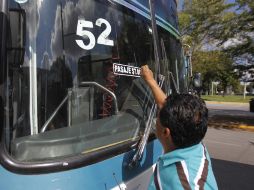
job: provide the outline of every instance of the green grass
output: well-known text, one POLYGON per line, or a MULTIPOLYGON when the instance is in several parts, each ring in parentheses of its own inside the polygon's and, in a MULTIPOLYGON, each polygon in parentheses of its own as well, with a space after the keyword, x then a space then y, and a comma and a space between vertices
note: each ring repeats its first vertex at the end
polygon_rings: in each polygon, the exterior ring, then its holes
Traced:
POLYGON ((235 96, 229 95, 225 95, 224 97, 221 95, 212 95, 214 96, 208 95, 204 95, 200 97, 206 101, 212 101, 227 102, 233 102, 248 103, 252 97, 253 99, 254 97, 254 96, 246 96, 244 100, 244 98, 243 95, 233 95, 235 96))

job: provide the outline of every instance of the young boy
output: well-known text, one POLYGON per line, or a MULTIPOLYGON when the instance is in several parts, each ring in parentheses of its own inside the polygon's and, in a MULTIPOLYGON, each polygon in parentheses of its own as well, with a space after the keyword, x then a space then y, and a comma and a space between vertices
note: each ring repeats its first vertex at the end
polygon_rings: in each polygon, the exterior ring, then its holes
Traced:
POLYGON ((201 142, 204 137, 207 130, 208 111, 204 102, 198 97, 188 94, 178 94, 167 97, 158 85, 154 79, 152 71, 146 65, 141 68, 141 75, 151 89, 159 109, 160 110, 157 118, 156 127, 156 135, 162 145, 165 153, 159 157, 157 164, 148 189, 154 189, 159 190, 163 189, 180 190, 203 189, 208 190, 218 189, 216 181, 212 170, 210 158, 205 146, 201 142))

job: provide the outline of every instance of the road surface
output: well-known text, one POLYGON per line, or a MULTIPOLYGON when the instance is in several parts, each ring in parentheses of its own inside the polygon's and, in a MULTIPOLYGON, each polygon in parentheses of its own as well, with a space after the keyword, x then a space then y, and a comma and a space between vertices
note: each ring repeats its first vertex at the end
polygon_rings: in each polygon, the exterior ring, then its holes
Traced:
POLYGON ((252 129, 254 122, 254 113, 249 112, 249 104, 227 103, 216 103, 206 103, 209 110, 209 114, 210 120, 217 120, 217 122, 210 122, 210 125, 214 125, 209 127, 204 141, 212 158, 212 163, 215 175, 220 190, 254 190, 254 132, 251 132, 251 130, 245 130, 245 131, 237 127, 244 125, 252 129), (235 126, 231 128, 227 126, 235 126))

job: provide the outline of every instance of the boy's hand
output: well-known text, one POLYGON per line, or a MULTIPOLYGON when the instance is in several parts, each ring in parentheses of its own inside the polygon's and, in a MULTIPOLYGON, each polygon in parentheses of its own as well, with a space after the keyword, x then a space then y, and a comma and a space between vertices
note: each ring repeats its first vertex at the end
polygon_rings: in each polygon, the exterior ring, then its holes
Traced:
POLYGON ((148 83, 152 81, 154 81, 153 72, 149 69, 148 65, 145 65, 141 67, 141 75, 144 80, 148 83))

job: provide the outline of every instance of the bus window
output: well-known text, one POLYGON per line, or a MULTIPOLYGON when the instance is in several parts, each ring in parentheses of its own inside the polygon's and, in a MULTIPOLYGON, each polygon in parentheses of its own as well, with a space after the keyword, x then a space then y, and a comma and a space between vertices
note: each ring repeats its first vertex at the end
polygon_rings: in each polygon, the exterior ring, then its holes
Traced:
POLYGON ((163 58, 163 62, 161 70, 163 75, 167 76, 167 80, 165 82, 165 86, 171 89, 164 89, 165 92, 168 92, 168 94, 173 93, 179 92, 182 93, 186 93, 186 85, 187 87, 186 78, 186 69, 182 58, 181 45, 180 41, 176 39, 173 35, 168 33, 169 32, 159 26, 159 37, 161 41, 161 45, 163 58))
MULTIPOLYGON (((128 143, 135 144, 144 130, 144 123, 152 103, 152 98, 148 96, 150 92, 140 77, 129 75, 128 70, 123 75, 118 75, 113 72, 113 65, 118 64, 137 67, 147 64, 154 68, 152 36, 149 30, 151 28, 149 20, 125 8, 107 1, 93 0, 28 1, 22 4, 11 0, 10 8, 22 10, 26 17, 26 38, 24 52, 24 61, 15 67, 9 66, 8 71, 8 112, 5 119, 10 124, 5 126, 10 132, 6 138, 10 153, 15 159, 25 162, 38 161, 44 161, 89 153, 113 147, 122 143, 128 143)), ((10 26, 10 33, 14 32, 10 26)))

